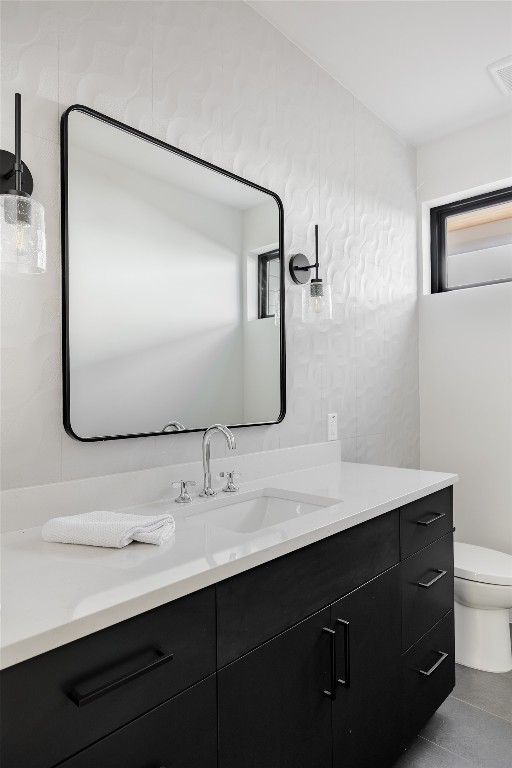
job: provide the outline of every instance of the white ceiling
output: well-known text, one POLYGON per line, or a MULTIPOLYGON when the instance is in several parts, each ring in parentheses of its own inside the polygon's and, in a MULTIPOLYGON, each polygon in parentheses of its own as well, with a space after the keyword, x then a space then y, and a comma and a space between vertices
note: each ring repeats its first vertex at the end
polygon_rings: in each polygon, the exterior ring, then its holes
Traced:
POLYGON ((285 0, 250 0, 249 4, 413 145, 419 145, 472 124, 512 110, 512 97, 500 93, 487 72, 487 65, 512 54, 512 3, 508 0, 285 0))

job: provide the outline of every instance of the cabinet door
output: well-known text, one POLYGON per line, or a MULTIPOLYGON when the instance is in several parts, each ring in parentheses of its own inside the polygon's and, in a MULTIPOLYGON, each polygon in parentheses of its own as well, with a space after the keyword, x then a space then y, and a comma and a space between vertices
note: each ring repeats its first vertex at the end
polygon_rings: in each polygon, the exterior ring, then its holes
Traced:
POLYGON ((219 768, 332 768, 331 703, 325 692, 331 681, 331 635, 322 628, 328 627, 329 613, 328 607, 222 669, 218 674, 219 743, 219 768))
POLYGON ((385 768, 392 765, 401 750, 399 725, 401 681, 400 676, 400 634, 401 630, 400 609, 400 576, 398 567, 394 567, 331 605, 331 627, 336 633, 336 698, 332 701, 333 753, 333 768, 385 768))

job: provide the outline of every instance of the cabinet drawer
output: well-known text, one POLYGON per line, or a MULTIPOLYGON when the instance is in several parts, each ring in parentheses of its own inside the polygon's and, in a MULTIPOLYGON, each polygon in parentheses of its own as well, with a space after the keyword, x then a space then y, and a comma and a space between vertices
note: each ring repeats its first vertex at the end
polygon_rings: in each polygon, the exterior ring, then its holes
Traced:
POLYGON ((215 615, 214 588, 209 588, 163 606, 4 670, 0 677, 2 705, 2 732, 1 763, 4 768, 47 768, 75 753, 207 676, 215 670, 215 615))
POLYGON ((114 733, 65 762, 60 768, 217 768, 216 676, 212 676, 114 733))
POLYGON ((449 487, 413 502, 401 508, 400 513, 400 525, 401 559, 406 558, 453 530, 452 497, 452 487, 449 487))
POLYGON ((401 563, 402 593, 402 651, 406 650, 424 634, 453 607, 453 537, 451 532, 405 561, 401 563))
POLYGON ((217 585, 217 615, 218 665, 223 666, 288 628, 394 565, 399 561, 399 529, 398 510, 395 510, 222 582, 217 585))
POLYGON ((417 734, 454 688, 455 681, 454 634, 454 622, 453 611, 450 611, 438 624, 402 657, 402 704, 403 742, 405 746, 417 734))

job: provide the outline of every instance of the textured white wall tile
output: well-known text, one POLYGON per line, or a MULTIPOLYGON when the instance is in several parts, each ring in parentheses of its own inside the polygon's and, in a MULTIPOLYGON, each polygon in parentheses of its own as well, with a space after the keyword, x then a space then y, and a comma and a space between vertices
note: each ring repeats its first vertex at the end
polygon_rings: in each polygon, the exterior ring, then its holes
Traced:
POLYGON ((416 187, 415 151, 372 113, 356 100, 355 105, 355 211, 356 222, 354 246, 358 249, 360 257, 378 265, 415 277, 416 271, 415 223, 416 187))
MULTIPOLYGON (((285 212, 285 254, 304 253, 314 261, 314 225, 319 219, 319 69, 284 37, 278 35, 276 40, 277 50, 276 123, 277 129, 276 144, 279 154, 277 166, 276 190, 281 195, 285 212)), ((287 348, 291 351, 287 373, 287 416, 281 426, 280 445, 284 447, 323 440, 325 436, 322 421, 322 370, 326 347, 325 335, 328 331, 303 325, 300 318, 301 308, 301 289, 293 284, 287 274, 287 348)))
POLYGON ((57 17, 55 4, 48 2, 8 2, 2 2, 0 10, 2 87, 1 92, 2 148, 13 151, 14 139, 14 93, 22 93, 22 114, 24 130, 36 136, 58 141, 58 60, 57 17))
POLYGON ((324 256, 329 260, 342 257, 346 252, 347 239, 353 233, 355 220, 354 199, 354 97, 322 70, 319 73, 319 182, 320 204, 319 219, 324 256))
POLYGON ((277 72, 276 49, 276 30, 245 4, 227 3, 223 20, 222 99, 222 132, 223 166, 236 174, 274 190, 278 177, 276 164, 278 157, 276 142, 276 84, 277 72))
MULTIPOLYGON (((164 466, 195 461, 201 457, 201 441, 202 435, 198 433, 190 433, 177 436, 162 436, 154 439, 153 466, 164 466)), ((223 446, 220 443, 215 446, 215 454, 212 450, 212 455, 223 455, 225 451, 223 446)))
POLYGON ((356 443, 356 460, 361 463, 381 465, 387 466, 386 443, 385 434, 376 434, 367 436, 357 437, 356 443))
POLYGON ((341 460, 348 462, 356 462, 357 458, 357 443, 356 438, 350 438, 346 439, 341 439, 341 460))
POLYGON ((148 468, 155 465, 153 461, 154 453, 154 443, 153 438, 143 439, 126 439, 111 441, 103 441, 88 443, 75 440, 64 433, 61 437, 62 443, 62 480, 70 480, 114 473, 127 472, 138 469, 148 468))
POLYGON ((117 0, 86 1, 58 3, 59 21, 59 104, 61 111, 74 103, 84 104, 127 124, 145 131, 151 130, 152 90, 152 9, 150 4, 117 0))
POLYGON ((387 351, 387 343, 389 336, 390 315, 392 308, 390 297, 390 288, 393 277, 390 271, 382 269, 366 261, 358 260, 356 270, 358 291, 356 315, 357 401, 357 436, 385 433, 389 400, 394 383, 394 377, 397 372, 391 369, 387 351))
POLYGON ((277 85, 276 89, 277 109, 277 134, 276 141, 279 158, 275 191, 281 196, 285 211, 285 253, 303 252, 309 254, 314 254, 314 224, 318 222, 319 210, 319 69, 285 38, 279 35, 277 41, 277 85))
POLYGON ((224 4, 213 2, 152 2, 154 18, 153 49, 153 134, 164 141, 216 164, 222 164, 222 83, 223 29, 225 14, 224 4))
POLYGON ((236 431, 235 436, 237 447, 234 452, 226 451, 226 456, 235 458, 238 455, 263 451, 273 450, 280 447, 280 425, 274 425, 251 428, 243 428, 236 431))
MULTIPOLYGON (((2 414, 3 484, 5 488, 175 464, 200 459, 201 434, 86 444, 68 438, 61 425, 59 182, 58 122, 62 109, 79 101, 277 192, 285 207, 285 255, 302 252, 314 258, 314 224, 319 222, 321 271, 333 285, 334 323, 318 329, 301 323, 301 291, 287 275, 287 417, 281 425, 239 430, 233 463, 248 452, 325 441, 327 413, 337 412, 343 459, 415 466, 419 460, 418 363, 415 220, 415 152, 374 115, 244 3, 232 2, 4 2, 2 6, 2 98, 6 100, 1 123, 10 149, 5 123, 11 121, 12 95, 17 88, 24 96, 24 157, 35 176, 35 197, 45 205, 47 220, 48 274, 27 281, 12 277, 2 282, 2 327, 3 375, 2 414)), ((216 439, 212 455, 225 456, 225 444, 216 439)))

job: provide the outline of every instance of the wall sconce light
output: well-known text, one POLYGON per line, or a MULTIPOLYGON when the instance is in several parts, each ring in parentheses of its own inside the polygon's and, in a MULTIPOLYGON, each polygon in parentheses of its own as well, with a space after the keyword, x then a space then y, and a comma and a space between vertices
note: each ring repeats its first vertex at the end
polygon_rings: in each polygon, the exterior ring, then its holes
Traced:
POLYGON ((308 323, 332 320, 332 305, 331 286, 319 277, 318 232, 318 225, 315 225, 315 247, 316 259, 314 264, 310 264, 306 256, 300 253, 291 256, 289 266, 291 278, 297 284, 302 284, 302 321, 308 323), (315 277, 310 280, 309 270, 315 269, 315 277))
POLYGON ((1 263, 2 271, 13 273, 38 274, 46 271, 46 244, 43 205, 30 198, 33 188, 33 180, 29 168, 22 163, 21 156, 21 94, 15 93, 15 154, 0 149, 0 221, 1 263))

